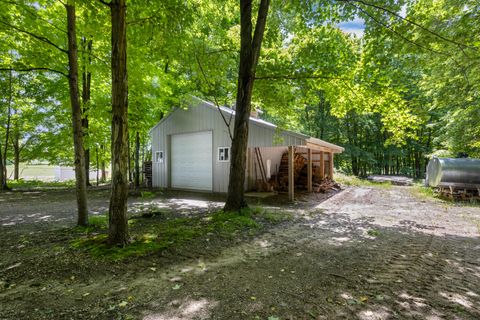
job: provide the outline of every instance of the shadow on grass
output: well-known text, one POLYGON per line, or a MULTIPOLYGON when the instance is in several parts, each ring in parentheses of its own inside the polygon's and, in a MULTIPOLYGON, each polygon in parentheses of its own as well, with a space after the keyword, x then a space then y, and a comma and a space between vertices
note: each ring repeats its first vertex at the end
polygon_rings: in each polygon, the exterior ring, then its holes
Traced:
POLYGON ((81 233, 71 243, 72 248, 82 250, 95 257, 109 259, 116 261, 135 256, 141 256, 156 252, 172 249, 176 249, 195 240, 202 239, 208 241, 212 238, 232 239, 236 236, 242 235, 253 236, 269 225, 276 224, 291 218, 289 214, 281 212, 270 212, 260 209, 252 210, 248 209, 238 213, 218 211, 208 214, 192 217, 178 217, 172 212, 166 210, 150 213, 144 213, 140 216, 131 217, 129 222, 131 242, 128 246, 122 247, 110 246, 107 242, 107 219, 105 215, 91 217, 89 227, 76 227, 75 230, 81 233))

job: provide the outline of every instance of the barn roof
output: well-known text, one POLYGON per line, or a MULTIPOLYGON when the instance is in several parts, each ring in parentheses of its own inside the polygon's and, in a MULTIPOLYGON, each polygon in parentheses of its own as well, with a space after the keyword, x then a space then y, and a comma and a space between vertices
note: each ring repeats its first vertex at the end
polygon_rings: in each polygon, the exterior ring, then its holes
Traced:
MULTIPOLYGON (((288 130, 281 129, 282 131, 290 135, 298 137, 305 140, 307 143, 307 145, 323 147, 331 149, 336 153, 340 153, 344 151, 344 148, 317 138, 314 138, 304 134, 288 130)), ((220 109, 220 111, 230 116, 235 116, 235 110, 224 106, 220 106, 218 107, 213 103, 194 96, 191 97, 191 98, 200 102, 200 105, 208 107, 212 109, 216 110, 220 109)), ((277 130, 278 126, 272 123, 259 118, 251 117, 250 116, 249 121, 257 125, 277 130)), ((170 114, 159 121, 149 132, 153 130, 158 126, 165 121, 175 112, 181 108, 175 108, 170 114)))

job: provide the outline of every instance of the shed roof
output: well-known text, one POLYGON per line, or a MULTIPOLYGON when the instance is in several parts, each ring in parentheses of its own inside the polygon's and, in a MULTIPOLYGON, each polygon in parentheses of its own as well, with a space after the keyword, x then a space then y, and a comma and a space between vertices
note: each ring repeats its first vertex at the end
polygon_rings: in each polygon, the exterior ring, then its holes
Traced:
MULTIPOLYGON (((281 129, 282 131, 290 135, 298 137, 306 140, 307 144, 313 147, 322 147, 332 149, 336 153, 340 153, 344 151, 344 148, 317 138, 314 138, 304 134, 288 130, 281 129)), ((217 106, 211 102, 202 99, 195 96, 191 96, 193 100, 197 100, 202 105, 216 110, 220 109, 220 111, 229 115, 235 116, 235 110, 224 106, 217 106)), ((274 124, 265 120, 253 117, 249 117, 249 121, 257 125, 273 129, 277 129, 279 127, 274 124)), ((149 132, 153 130, 158 126, 165 121, 175 112, 181 108, 175 108, 170 114, 159 121, 149 132)))

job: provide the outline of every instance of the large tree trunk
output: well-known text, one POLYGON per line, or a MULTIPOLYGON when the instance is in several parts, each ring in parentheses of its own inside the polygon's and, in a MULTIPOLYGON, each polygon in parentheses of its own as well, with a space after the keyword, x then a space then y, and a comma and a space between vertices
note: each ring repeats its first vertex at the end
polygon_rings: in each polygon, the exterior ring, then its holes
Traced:
POLYGON ((251 101, 256 69, 259 57, 261 45, 263 38, 270 0, 261 0, 259 8, 255 30, 252 39, 252 0, 240 0, 241 27, 241 41, 239 71, 238 77, 234 134, 232 140, 230 174, 227 199, 224 209, 226 211, 238 211, 243 207, 247 206, 244 197, 244 188, 249 122, 251 107, 251 101))
MULTIPOLYGON (((12 70, 10 70, 9 77, 9 98, 7 114, 7 122, 5 130, 6 130, 5 140, 5 144, 3 152, 2 172, 1 189, 4 190, 8 190, 9 188, 7 184, 7 159, 8 143, 10 131, 11 117, 13 98, 13 77, 12 70)), ((1 148, 0 151, 1 153, 1 148)))
POLYGON ((128 110, 128 89, 126 43, 126 5, 125 0, 112 0, 110 4, 111 11, 112 33, 111 42, 112 40, 112 133, 111 137, 112 149, 112 187, 109 211, 109 235, 108 240, 110 244, 121 245, 125 245, 129 242, 127 218, 128 176, 128 122, 127 118, 128 110))
POLYGON ((135 181, 134 179, 135 187, 137 190, 140 186, 140 135, 138 131, 136 132, 135 145, 135 171, 135 181))
POLYGON ((82 122, 82 111, 79 97, 78 82, 78 53, 76 35, 76 27, 75 4, 75 0, 69 0, 65 6, 67 13, 68 48, 69 72, 69 79, 70 97, 72 112, 73 142, 74 140, 74 158, 76 182, 76 189, 78 213, 78 217, 77 224, 83 226, 88 224, 87 197, 86 187, 85 168, 82 122))
MULTIPOLYGON (((82 91, 83 113, 82 124, 84 136, 88 136, 89 120, 89 114, 91 94, 91 73, 89 69, 91 63, 91 59, 90 55, 92 50, 92 40, 87 40, 84 36, 82 39, 82 45, 84 58, 83 60, 82 83, 82 91)), ((91 185, 90 184, 90 150, 87 146, 84 151, 85 155, 85 160, 86 182, 87 186, 91 185)))

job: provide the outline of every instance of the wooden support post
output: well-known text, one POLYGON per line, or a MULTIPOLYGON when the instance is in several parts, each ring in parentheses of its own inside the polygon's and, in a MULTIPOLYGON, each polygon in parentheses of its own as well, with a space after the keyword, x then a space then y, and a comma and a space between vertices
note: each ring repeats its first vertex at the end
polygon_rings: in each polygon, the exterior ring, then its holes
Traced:
POLYGON ((329 152, 329 177, 332 181, 333 179, 334 163, 334 154, 333 152, 329 152))
POLYGON ((292 146, 288 146, 288 189, 289 199, 290 201, 294 201, 294 147, 292 146))
POLYGON ((308 192, 312 192, 313 188, 312 187, 312 151, 309 147, 308 152, 308 158, 307 173, 307 177, 308 181, 307 184, 307 188, 308 192))
POLYGON ((322 179, 322 181, 325 177, 325 162, 324 151, 320 152, 320 179, 322 179))

